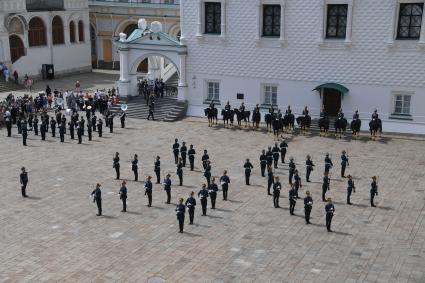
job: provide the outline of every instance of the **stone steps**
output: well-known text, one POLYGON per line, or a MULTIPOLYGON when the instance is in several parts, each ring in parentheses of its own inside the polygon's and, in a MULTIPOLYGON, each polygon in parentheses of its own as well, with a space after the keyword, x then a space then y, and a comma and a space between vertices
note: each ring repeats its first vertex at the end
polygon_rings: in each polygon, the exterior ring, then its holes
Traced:
MULTIPOLYGON (((170 122, 178 120, 184 117, 186 113, 187 109, 187 103, 178 101, 175 97, 165 97, 163 98, 157 98, 155 102, 155 107, 154 114, 155 120, 162 121, 170 122)), ((146 101, 141 97, 132 97, 126 101, 128 108, 126 111, 126 116, 130 118, 143 119, 147 119, 149 112, 149 108, 146 104, 146 101)), ((121 106, 120 104, 112 107, 112 111, 119 112, 121 106)))
POLYGON ((7 82, 2 79, 0 79, 0 93, 5 92, 10 92, 23 89, 23 86, 18 84, 18 85, 11 81, 7 82))

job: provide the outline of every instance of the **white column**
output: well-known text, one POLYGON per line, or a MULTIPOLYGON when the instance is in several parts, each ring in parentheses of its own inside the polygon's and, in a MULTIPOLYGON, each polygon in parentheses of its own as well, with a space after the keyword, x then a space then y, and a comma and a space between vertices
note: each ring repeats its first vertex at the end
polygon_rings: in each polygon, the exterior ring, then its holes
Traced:
POLYGON ((187 85, 186 76, 186 55, 184 52, 183 54, 179 54, 180 62, 180 66, 179 71, 180 71, 179 75, 178 90, 178 100, 186 100, 187 85))
POLYGON ((129 81, 128 74, 129 73, 128 68, 128 53, 129 53, 128 49, 124 48, 121 47, 119 51, 120 55, 120 82, 127 82, 129 81))
POLYGON ((285 35, 285 15, 286 1, 283 0, 281 4, 281 10, 280 27, 280 39, 281 44, 284 44, 286 40, 285 35))
POLYGON ((259 42, 261 37, 262 28, 260 18, 261 20, 262 12, 262 5, 260 1, 258 4, 257 16, 256 23, 257 30, 256 37, 256 41, 259 42))
POLYGON ((183 18, 184 20, 184 14, 183 1, 180 1, 180 33, 181 33, 180 38, 180 43, 181 41, 184 45, 186 39, 186 35, 185 32, 183 18))
POLYGON ((346 36, 345 43, 346 45, 350 45, 351 43, 352 25, 353 6, 353 3, 348 3, 348 10, 347 19, 346 36))
POLYGON ((397 11, 398 1, 393 1, 392 6, 392 12, 391 23, 389 31, 389 35, 387 43, 390 46, 394 44, 395 30, 396 21, 397 17, 397 11))
POLYGON ((201 0, 199 0, 198 5, 198 17, 197 28, 197 32, 196 37, 202 37, 202 16, 203 10, 202 12, 203 5, 203 1, 201 0))
POLYGON ((319 7, 319 23, 318 21, 319 29, 318 40, 316 41, 320 44, 322 44, 324 40, 324 8, 325 4, 323 0, 320 0, 319 7))
MULTIPOLYGON (((65 45, 70 45, 70 31, 69 24, 65 25, 64 26, 64 40, 65 45)), ((79 37, 75 38, 78 39, 78 38, 79 37)))
POLYGON ((224 0, 222 0, 221 5, 221 32, 220 37, 221 35, 221 39, 225 39, 226 35, 226 1, 224 0))
POLYGON ((423 47, 425 47, 425 13, 423 13, 422 17, 421 30, 419 44, 423 47))

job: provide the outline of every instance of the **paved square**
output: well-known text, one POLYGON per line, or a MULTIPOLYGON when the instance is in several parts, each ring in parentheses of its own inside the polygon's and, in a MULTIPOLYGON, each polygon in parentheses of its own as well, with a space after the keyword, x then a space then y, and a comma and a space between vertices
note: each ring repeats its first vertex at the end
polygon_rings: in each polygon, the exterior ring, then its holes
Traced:
POLYGON ((285 186, 280 198, 283 209, 274 209, 272 198, 266 195, 266 179, 260 177, 258 158, 262 149, 274 144, 272 136, 265 133, 237 129, 207 128, 206 119, 188 118, 180 122, 166 123, 127 119, 127 129, 116 128, 113 134, 105 133, 103 138, 94 137, 94 141, 79 145, 67 137, 63 145, 49 133, 44 143, 30 132, 28 147, 24 148, 15 128, 13 138, 7 138, 4 128, 0 132, 0 178, 2 182, 0 189, 0 282, 145 282, 158 276, 168 282, 425 282, 425 193, 425 142, 420 138, 387 137, 382 142, 339 140, 315 136, 295 136, 289 139, 288 157, 294 156, 304 182, 305 170, 304 162, 306 154, 311 154, 316 165, 310 183, 304 183, 301 194, 310 189, 315 201, 312 213, 312 225, 304 225, 302 200, 298 201, 294 216, 289 216, 287 194, 287 164, 280 164, 277 172, 285 186), (142 182, 133 182, 130 158, 136 152, 139 156, 139 176, 142 181, 147 174, 153 175, 153 155, 161 155, 163 172, 173 172, 172 203, 179 197, 187 197, 190 191, 197 193, 205 179, 202 175, 201 157, 203 149, 208 149, 212 163, 212 174, 217 177, 227 168, 230 178, 229 201, 223 203, 220 190, 215 211, 208 209, 208 217, 201 217, 200 203, 196 208, 194 226, 185 225, 185 233, 180 235, 173 205, 164 204, 166 195, 161 186, 154 184, 153 207, 148 209, 142 182), (329 195, 333 198, 336 209, 333 225, 334 233, 326 233, 323 204, 320 199, 324 154, 328 151, 333 154, 334 167, 329 195), (184 187, 178 187, 172 153, 174 137, 193 145, 197 151, 195 172, 184 169, 184 187), (339 154, 344 149, 349 152, 350 162, 347 173, 355 176, 356 192, 352 197, 353 206, 346 206, 346 181, 339 178, 339 154), (121 213, 121 203, 117 194, 121 182, 116 180, 111 158, 117 150, 121 154, 121 176, 129 182, 128 213, 121 213), (95 217, 96 208, 89 198, 95 182, 102 182, 104 217, 95 217), (369 206, 370 178, 373 174, 379 176, 379 192, 376 209, 369 206), (28 200, 20 197, 19 170, 24 165, 29 172, 28 200), (250 158, 255 166, 250 187, 244 185, 243 165, 245 158, 250 158))

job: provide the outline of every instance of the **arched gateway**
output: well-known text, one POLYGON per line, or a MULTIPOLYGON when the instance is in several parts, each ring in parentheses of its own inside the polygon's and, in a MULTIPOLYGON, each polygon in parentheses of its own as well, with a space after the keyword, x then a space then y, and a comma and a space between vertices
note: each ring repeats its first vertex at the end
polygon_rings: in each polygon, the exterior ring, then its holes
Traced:
POLYGON ((141 19, 138 23, 138 28, 127 38, 124 33, 120 33, 120 39, 118 43, 118 48, 120 55, 120 78, 118 82, 120 96, 125 99, 127 97, 137 95, 137 69, 141 62, 150 56, 160 56, 165 58, 169 61, 174 64, 177 69, 179 78, 178 87, 178 100, 186 100, 187 85, 186 78, 186 62, 187 48, 176 39, 161 31, 161 24, 154 21, 148 29, 145 19, 141 19))

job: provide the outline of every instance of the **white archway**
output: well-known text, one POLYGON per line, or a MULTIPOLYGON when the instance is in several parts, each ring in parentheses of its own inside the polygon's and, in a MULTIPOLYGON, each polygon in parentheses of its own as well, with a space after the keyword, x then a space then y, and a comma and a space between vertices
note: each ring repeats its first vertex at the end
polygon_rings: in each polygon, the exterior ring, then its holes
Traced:
POLYGON ((187 85, 186 78, 186 60, 187 48, 176 39, 161 31, 161 24, 157 22, 155 30, 146 28, 146 22, 141 20, 138 25, 138 29, 128 38, 125 34, 120 34, 120 40, 118 43, 118 50, 120 54, 120 78, 118 83, 121 97, 125 97, 137 94, 137 68, 144 59, 151 57, 161 57, 165 58, 175 66, 179 77, 178 90, 178 100, 186 100, 187 85))

